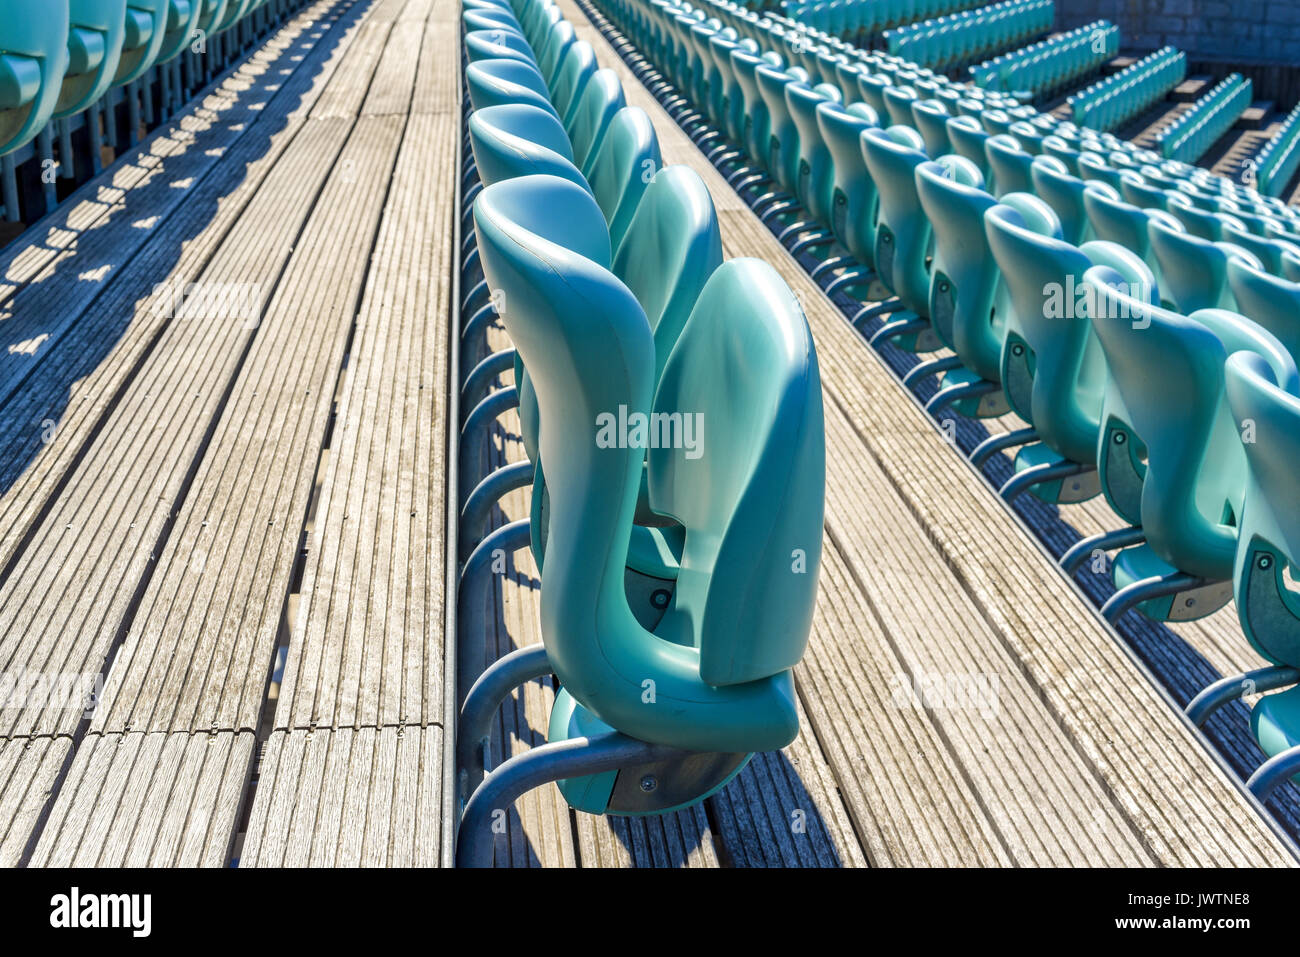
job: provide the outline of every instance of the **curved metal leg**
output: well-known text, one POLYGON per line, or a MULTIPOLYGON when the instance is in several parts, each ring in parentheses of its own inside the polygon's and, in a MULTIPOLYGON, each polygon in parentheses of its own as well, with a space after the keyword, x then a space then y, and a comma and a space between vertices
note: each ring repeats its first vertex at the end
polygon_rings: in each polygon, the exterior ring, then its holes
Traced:
POLYGON ((832 245, 835 241, 835 237, 831 232, 821 231, 810 236, 803 238, 789 247, 790 254, 796 257, 807 250, 823 246, 832 245))
POLYGON ((1300 669, 1289 666, 1274 665, 1221 679, 1208 686, 1196 695, 1184 710, 1186 715, 1198 728, 1215 712, 1232 701, 1248 694, 1268 692, 1300 683, 1300 669))
POLYGON ((770 205, 759 215, 760 221, 767 225, 772 218, 779 216, 783 213, 794 210, 799 210, 800 205, 797 199, 790 198, 788 194, 780 194, 785 197, 770 205))
POLYGON ((462 428, 460 438, 461 464, 471 469, 476 469, 481 449, 481 443, 485 440, 488 428, 501 414, 518 405, 518 391, 515 385, 498 390, 481 400, 468 415, 462 428))
POLYGON ((783 227, 777 235, 778 241, 783 244, 787 241, 787 237, 798 235, 799 233, 815 229, 820 234, 825 232, 815 220, 811 219, 802 219, 783 227))
POLYGON ((1168 576, 1155 576, 1132 583, 1117 591, 1105 602, 1100 610, 1103 617, 1112 624, 1128 611, 1146 601, 1202 586, 1210 582, 1206 579, 1179 572, 1168 576))
POLYGON ((1250 791, 1261 801, 1265 801, 1275 789, 1300 772, 1300 746, 1296 746, 1280 753, 1271 758, 1258 768, 1246 783, 1250 791))
POLYGON ((873 305, 864 306, 854 314, 850 321, 855 327, 868 320, 877 316, 892 314, 901 308, 901 301, 898 296, 894 296, 873 305))
POLYGON ((487 391, 493 381, 508 370, 513 369, 517 350, 510 348, 496 352, 480 361, 467 376, 462 387, 460 400, 461 408, 471 408, 479 401, 480 393, 487 391))
MULTIPOLYGON (((867 267, 861 267, 847 269, 823 288, 827 296, 833 296, 843 289, 850 288, 856 285, 870 283, 875 277, 875 272, 867 267)), ((834 257, 825 261, 822 265, 840 258, 850 258, 848 257, 834 257)))
POLYGON ((901 335, 917 332, 921 332, 929 328, 929 321, 909 312, 910 318, 896 320, 887 323, 870 336, 869 343, 874 346, 901 335))
MULTIPOLYGON (((856 273, 869 272, 871 271, 860 265, 852 255, 841 255, 826 259, 814 267, 810 275, 814 280, 818 280, 828 272, 841 267, 849 267, 846 272, 856 273)), ((844 274, 837 278, 843 278, 844 274)))
POLYGON ((535 474, 535 467, 532 462, 526 460, 513 463, 494 470, 475 487, 467 498, 460 514, 458 530, 458 541, 462 555, 468 554, 477 541, 494 505, 508 492, 531 485, 535 474))
POLYGON ((945 409, 956 403, 969 398, 975 398, 997 392, 1001 388, 998 384, 987 381, 979 381, 940 390, 926 403, 926 411, 936 417, 945 409))
POLYGON ((461 333, 462 349, 462 356, 466 358, 473 356, 478 343, 478 337, 485 335, 486 331, 497 320, 497 312, 491 302, 480 307, 464 322, 461 333))
POLYGON ((1012 476, 999 490, 999 495, 1009 503, 1033 486, 1041 483, 1062 479, 1094 470, 1094 466, 1071 462, 1065 462, 1056 464, 1044 464, 1027 469, 1012 476))
POLYGON ((577 738, 546 744, 511 758, 489 774, 468 801, 459 826, 456 857, 457 867, 491 867, 495 835, 492 818, 499 811, 503 812, 527 791, 553 781, 617 770, 625 766, 645 764, 666 760, 689 753, 678 749, 637 740, 617 732, 593 738, 577 738))
POLYGON ((458 800, 462 806, 482 780, 487 763, 486 759, 492 723, 503 701, 517 688, 529 681, 553 673, 544 645, 539 644, 516 650, 497 660, 482 673, 465 696, 457 727, 457 768, 458 800))
POLYGON ((1140 544, 1146 541, 1146 534, 1140 526, 1131 526, 1120 529, 1106 532, 1083 538, 1064 553, 1059 562, 1060 566, 1067 576, 1071 576, 1098 549, 1105 551, 1140 544))
POLYGON ((933 375, 964 367, 961 360, 957 355, 952 355, 921 362, 908 371, 901 381, 906 387, 913 388, 920 381, 933 375))
MULTIPOLYGON (((459 580, 457 597, 459 634, 481 639, 486 625, 482 620, 482 608, 494 566, 499 559, 527 547, 530 542, 530 523, 528 519, 520 519, 495 529, 481 541, 464 564, 459 580)), ((482 653, 476 656, 465 653, 462 647, 457 655, 457 687, 461 702, 478 675, 478 669, 482 667, 482 653)))
POLYGON ((988 438, 975 447, 968 460, 978 469, 996 454, 1006 449, 1039 440, 1039 434, 1035 428, 1024 428, 988 438))
POLYGON ((754 171, 746 175, 744 166, 742 168, 733 173, 732 176, 740 176, 744 177, 738 182, 732 182, 729 177, 728 182, 737 193, 741 193, 749 187, 771 181, 769 176, 765 172, 759 171, 754 171))

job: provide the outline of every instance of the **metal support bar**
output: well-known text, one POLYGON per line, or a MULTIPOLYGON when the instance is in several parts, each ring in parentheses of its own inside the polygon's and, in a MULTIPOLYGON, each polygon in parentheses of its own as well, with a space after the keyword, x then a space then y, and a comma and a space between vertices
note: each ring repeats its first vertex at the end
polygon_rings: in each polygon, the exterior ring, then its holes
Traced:
POLYGON ((459 578, 457 594, 457 625, 456 686, 459 705, 483 668, 483 642, 487 624, 483 618, 487 591, 492 579, 493 567, 499 559, 529 546, 531 533, 529 519, 520 519, 494 529, 476 547, 464 564, 459 578), (462 638, 480 642, 473 655, 469 653, 462 638))
POLYGON ((1102 606, 1101 615, 1113 624, 1124 614, 1143 602, 1209 584, 1209 580, 1180 572, 1165 576, 1154 576, 1134 582, 1115 592, 1102 606))
POLYGON ((1300 669, 1291 666, 1275 665, 1220 679, 1208 686, 1196 695, 1184 710, 1190 721, 1199 728, 1214 713, 1232 701, 1248 694, 1268 692, 1300 683, 1300 669))
POLYGON ((833 244, 835 240, 834 235, 828 231, 820 231, 802 239, 788 247, 791 255, 795 257, 808 250, 833 244))
POLYGON ((853 315, 850 320, 851 324, 857 327, 862 323, 874 317, 891 314, 901 308, 901 301, 896 295, 873 305, 864 306, 853 315))
POLYGON ((903 385, 912 388, 920 381, 929 376, 964 367, 961 360, 957 355, 952 355, 921 362, 908 371, 902 380, 903 385))
POLYGON ((1101 533, 1081 539, 1061 556, 1059 564, 1067 576, 1072 576, 1097 549, 1105 551, 1118 548, 1123 548, 1143 543, 1147 538, 1141 526, 1129 526, 1124 528, 1101 533))
POLYGON ((980 397, 1000 391, 1000 386, 996 383, 984 380, 943 389, 936 393, 926 404, 926 411, 937 418, 940 413, 949 407, 964 400, 980 397))
POLYGON ((929 328, 929 321, 909 313, 914 318, 892 321, 879 328, 869 339, 869 343, 874 346, 898 336, 915 332, 919 333, 929 328))
POLYGON ((486 392, 496 378, 513 368, 517 351, 511 347, 492 354, 480 361, 467 376, 461 389, 461 399, 462 407, 470 407, 479 400, 480 394, 486 392))
POLYGON ((491 424, 502 414, 518 405, 518 390, 516 386, 509 386, 492 393, 480 401, 467 416, 461 430, 461 464, 463 468, 472 469, 477 467, 483 443, 486 439, 491 424))
POLYGON ((1300 746, 1295 746, 1272 757, 1257 769, 1247 781, 1247 787, 1261 802, 1267 800, 1275 789, 1300 772, 1300 746))
POLYGON ((511 491, 531 485, 535 474, 535 467, 532 462, 525 460, 503 466, 490 473, 470 492, 460 513, 458 538, 461 548, 462 556, 471 551, 471 547, 476 544, 487 521, 492 508, 500 498, 511 491))
POLYGON ((593 775, 621 768, 663 761, 690 753, 678 749, 637 740, 617 732, 593 738, 576 738, 546 744, 511 758, 487 776, 466 805, 459 827, 456 860, 458 867, 491 867, 495 836, 492 826, 494 812, 507 809, 521 796, 536 787, 566 778, 593 775))
POLYGON ((982 442, 972 451, 969 460, 978 471, 990 458, 1006 449, 1036 441, 1040 438, 1037 430, 1031 427, 1016 430, 1000 435, 992 436, 982 442))
POLYGON ((553 673, 544 645, 539 644, 512 651, 492 664, 480 675, 466 695, 460 713, 457 730, 457 806, 463 806, 473 791, 478 787, 489 764, 488 751, 493 721, 504 701, 517 688, 530 681, 553 673))
POLYGON ((1012 476, 999 490, 999 495, 1009 503, 1033 486, 1046 482, 1082 474, 1095 470, 1094 466, 1071 462, 1047 463, 1026 469, 1012 476))

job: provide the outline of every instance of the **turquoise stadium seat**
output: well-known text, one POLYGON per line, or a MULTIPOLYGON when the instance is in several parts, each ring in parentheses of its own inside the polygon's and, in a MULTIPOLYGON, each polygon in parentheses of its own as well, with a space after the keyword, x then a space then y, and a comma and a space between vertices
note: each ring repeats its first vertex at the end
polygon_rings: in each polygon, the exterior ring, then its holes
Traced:
POLYGON ((56 119, 77 114, 104 95, 116 77, 125 36, 126 0, 70 0, 70 28, 67 40, 69 59, 58 102, 52 116, 56 119))
POLYGON ((30 141, 47 123, 57 107, 68 62, 69 13, 67 5, 46 0, 12 0, 6 7, 5 18, 0 23, 0 89, 0 154, 8 153, 30 141))

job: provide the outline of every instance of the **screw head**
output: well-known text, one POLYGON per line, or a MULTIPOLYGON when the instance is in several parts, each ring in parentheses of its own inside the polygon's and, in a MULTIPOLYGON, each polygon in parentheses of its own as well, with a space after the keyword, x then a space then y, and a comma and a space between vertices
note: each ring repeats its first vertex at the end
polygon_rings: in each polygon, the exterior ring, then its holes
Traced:
POLYGON ((645 775, 640 782, 640 786, 643 792, 649 793, 653 791, 657 788, 657 779, 652 775, 645 775))

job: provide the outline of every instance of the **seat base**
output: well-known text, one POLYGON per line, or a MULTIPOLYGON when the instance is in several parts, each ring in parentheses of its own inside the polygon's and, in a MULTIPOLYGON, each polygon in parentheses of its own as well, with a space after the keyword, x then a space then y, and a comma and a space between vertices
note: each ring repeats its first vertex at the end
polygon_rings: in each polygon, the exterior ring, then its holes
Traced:
MULTIPOLYGON (((1148 600, 1137 605, 1138 610, 1147 617, 1159 621, 1192 621, 1209 615, 1226 605, 1232 598, 1233 583, 1229 580, 1210 583, 1168 596, 1148 600)), ((1117 589, 1121 589, 1135 582, 1155 577, 1167 577, 1180 571, 1158 557, 1148 543, 1119 552, 1114 563, 1111 575, 1117 589)))
MULTIPOLYGON (((752 753, 698 752, 679 758, 559 781, 558 786, 566 801, 575 809, 589 813, 634 816, 665 814, 697 804, 723 788, 752 757, 752 753)), ((547 740, 553 742, 581 737, 595 738, 615 731, 580 705, 562 688, 551 711, 547 740)))
MULTIPOLYGON (((1095 469, 1057 480, 1042 482, 1028 489, 1036 497, 1051 504, 1072 504, 1086 501, 1100 494, 1101 489, 1099 475, 1095 469)), ((1064 464, 1067 460, 1042 442, 1022 447, 1017 454, 1014 463, 1014 469, 1017 474, 1033 467, 1064 464)))
MULTIPOLYGON (((1300 685, 1281 692, 1263 696, 1251 711, 1251 727, 1263 751, 1271 758, 1300 744, 1300 685)), ((1300 775, 1296 775, 1291 779, 1300 784, 1300 775)))
MULTIPOLYGON (((957 414, 970 418, 995 418, 1007 414, 1011 410, 1005 395, 1000 389, 981 396, 964 399, 955 402, 951 407, 957 414)), ((943 377, 940 384, 940 391, 980 383, 986 381, 969 369, 963 367, 949 371, 943 377)))

